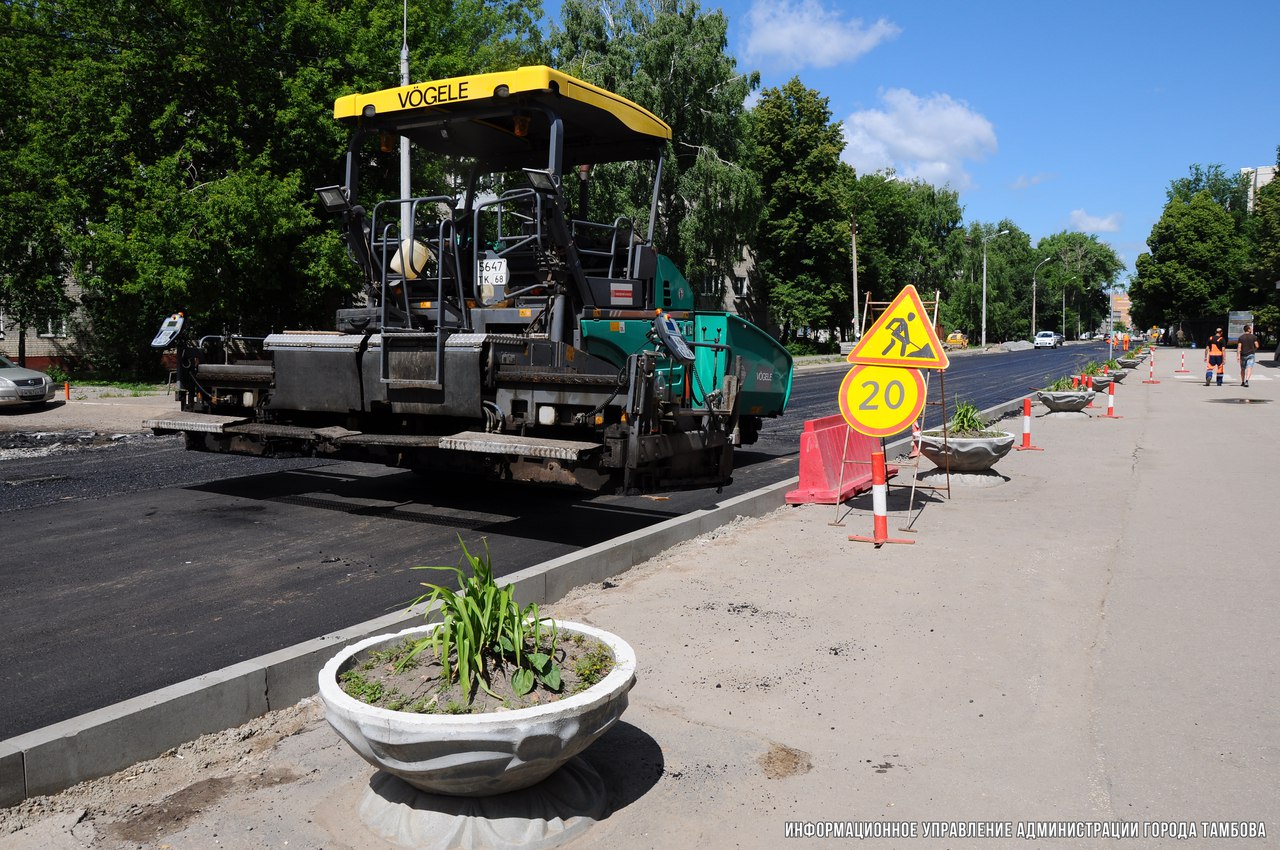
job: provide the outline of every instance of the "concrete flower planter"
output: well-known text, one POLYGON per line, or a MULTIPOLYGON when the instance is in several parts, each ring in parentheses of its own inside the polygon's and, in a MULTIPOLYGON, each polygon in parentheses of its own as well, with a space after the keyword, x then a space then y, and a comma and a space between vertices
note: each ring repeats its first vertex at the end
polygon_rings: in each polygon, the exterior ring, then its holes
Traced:
POLYGON ((636 657, 630 645, 613 634, 579 623, 559 622, 562 637, 576 632, 600 640, 614 653, 614 668, 602 681, 580 693, 547 704, 516 710, 469 715, 436 715, 401 712, 371 706, 344 693, 336 677, 370 651, 426 632, 435 625, 418 626, 395 634, 373 637, 349 646, 332 658, 319 673, 319 688, 327 719, 340 736, 369 763, 423 791, 453 796, 482 797, 526 788, 542 781, 601 736, 618 720, 628 704, 628 693, 635 683, 636 657))
POLYGON ((1094 392, 1087 390, 1068 390, 1066 391, 1037 391, 1038 398, 1050 412, 1081 412, 1093 398, 1094 392))
POLYGON ((1096 392, 1103 393, 1107 393, 1107 385, 1113 381, 1116 373, 1108 375, 1095 375, 1092 379, 1093 387, 1096 392))
POLYGON ((1108 374, 1113 382, 1118 384, 1122 382, 1129 372, 1121 370, 1113 370, 1108 374))
POLYGON ((1014 444, 1014 435, 1005 432, 991 431, 981 436, 949 436, 944 443, 942 431, 922 431, 920 438, 920 450, 922 454, 940 468, 948 469, 953 473, 979 472, 990 469, 998 460, 1008 454, 1014 444))
POLYGON ((1121 358, 1117 360, 1121 367, 1127 369, 1133 369, 1138 367, 1141 361, 1137 358, 1121 358))

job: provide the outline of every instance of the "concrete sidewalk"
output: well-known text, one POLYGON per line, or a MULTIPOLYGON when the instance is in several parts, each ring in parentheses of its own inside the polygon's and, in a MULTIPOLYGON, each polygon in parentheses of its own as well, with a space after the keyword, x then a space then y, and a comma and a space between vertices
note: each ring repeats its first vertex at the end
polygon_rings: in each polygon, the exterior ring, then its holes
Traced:
MULTIPOLYGON (((890 535, 914 537, 915 545, 875 548, 846 538, 872 532, 869 498, 857 499, 838 528, 832 506, 783 507, 761 519, 740 521, 669 550, 607 583, 576 590, 549 611, 614 631, 636 648, 641 670, 624 721, 587 752, 609 789, 613 813, 568 846, 586 848, 827 846, 833 839, 785 837, 868 823, 912 837, 861 841, 866 848, 1111 847, 1113 839, 1055 838, 1028 843, 972 836, 983 830, 1056 830, 1055 822, 1132 822, 1139 838, 1120 847, 1169 847, 1179 831, 1198 835, 1177 847, 1261 848, 1280 837, 1280 675, 1280 585, 1273 576, 1280 542, 1272 501, 1279 461, 1280 369, 1260 363, 1251 386, 1204 387, 1202 374, 1176 375, 1177 354, 1159 353, 1154 385, 1140 368, 1116 391, 1117 419, 1036 416, 1032 439, 1044 452, 1013 452, 996 467, 1009 480, 990 489, 955 486, 950 501, 930 498, 911 535, 899 532, 906 491, 891 495, 890 535), (1268 835, 1253 841, 1198 837, 1221 822, 1268 835), (944 837, 924 837, 937 821, 944 837)), ((117 847, 391 847, 356 815, 374 773, 324 723, 314 702, 304 704, 95 782, 0 813, 0 848, 117 847)))
POLYGON ((9 432, 39 433, 89 431, 107 434, 149 431, 142 426, 143 420, 171 415, 179 409, 173 395, 159 392, 135 395, 119 388, 75 386, 66 394, 61 388, 50 402, 36 409, 0 408, 0 433, 9 432))

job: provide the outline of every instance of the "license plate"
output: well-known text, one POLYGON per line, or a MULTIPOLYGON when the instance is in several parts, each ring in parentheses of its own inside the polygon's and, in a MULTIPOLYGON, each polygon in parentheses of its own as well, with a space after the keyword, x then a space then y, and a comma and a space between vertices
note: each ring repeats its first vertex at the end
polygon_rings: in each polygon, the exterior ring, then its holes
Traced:
POLYGON ((24 397, 43 397, 45 393, 45 389, 20 389, 18 392, 19 396, 24 397))
POLYGON ((479 261, 479 274, 482 286, 489 287, 505 286, 509 280, 509 272, 506 258, 486 258, 479 261))

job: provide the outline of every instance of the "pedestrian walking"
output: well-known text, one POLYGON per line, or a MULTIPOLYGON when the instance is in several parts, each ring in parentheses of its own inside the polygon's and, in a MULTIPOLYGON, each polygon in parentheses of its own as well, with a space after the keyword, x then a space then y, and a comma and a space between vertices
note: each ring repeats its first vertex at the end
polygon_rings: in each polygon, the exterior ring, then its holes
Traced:
POLYGON ((1207 342, 1205 364, 1206 364, 1205 385, 1209 386, 1216 371, 1216 384, 1222 387, 1224 375, 1224 367, 1226 340, 1221 328, 1217 328, 1207 342))
POLYGON ((1242 387, 1248 387, 1251 375, 1259 345, 1256 335, 1251 332, 1251 324, 1245 324, 1243 332, 1238 339, 1237 354, 1241 378, 1242 387))

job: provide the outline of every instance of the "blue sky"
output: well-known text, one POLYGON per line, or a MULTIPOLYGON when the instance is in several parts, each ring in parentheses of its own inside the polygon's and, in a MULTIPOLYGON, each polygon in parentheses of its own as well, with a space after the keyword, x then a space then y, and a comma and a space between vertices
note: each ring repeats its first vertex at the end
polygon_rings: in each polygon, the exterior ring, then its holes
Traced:
POLYGON ((828 98, 834 120, 843 123, 847 144, 844 156, 861 174, 885 168, 958 190, 967 222, 1011 220, 1036 240, 1063 229, 1089 232, 1112 245, 1130 271, 1164 205, 1169 181, 1187 175, 1189 165, 1220 163, 1229 171, 1275 163, 1280 134, 1280 2, 1133 2, 1126 0, 1107 2, 839 2, 835 0, 702 0, 703 10, 722 8, 729 20, 730 51, 743 69, 760 70, 764 87, 779 86, 794 76, 828 98))

